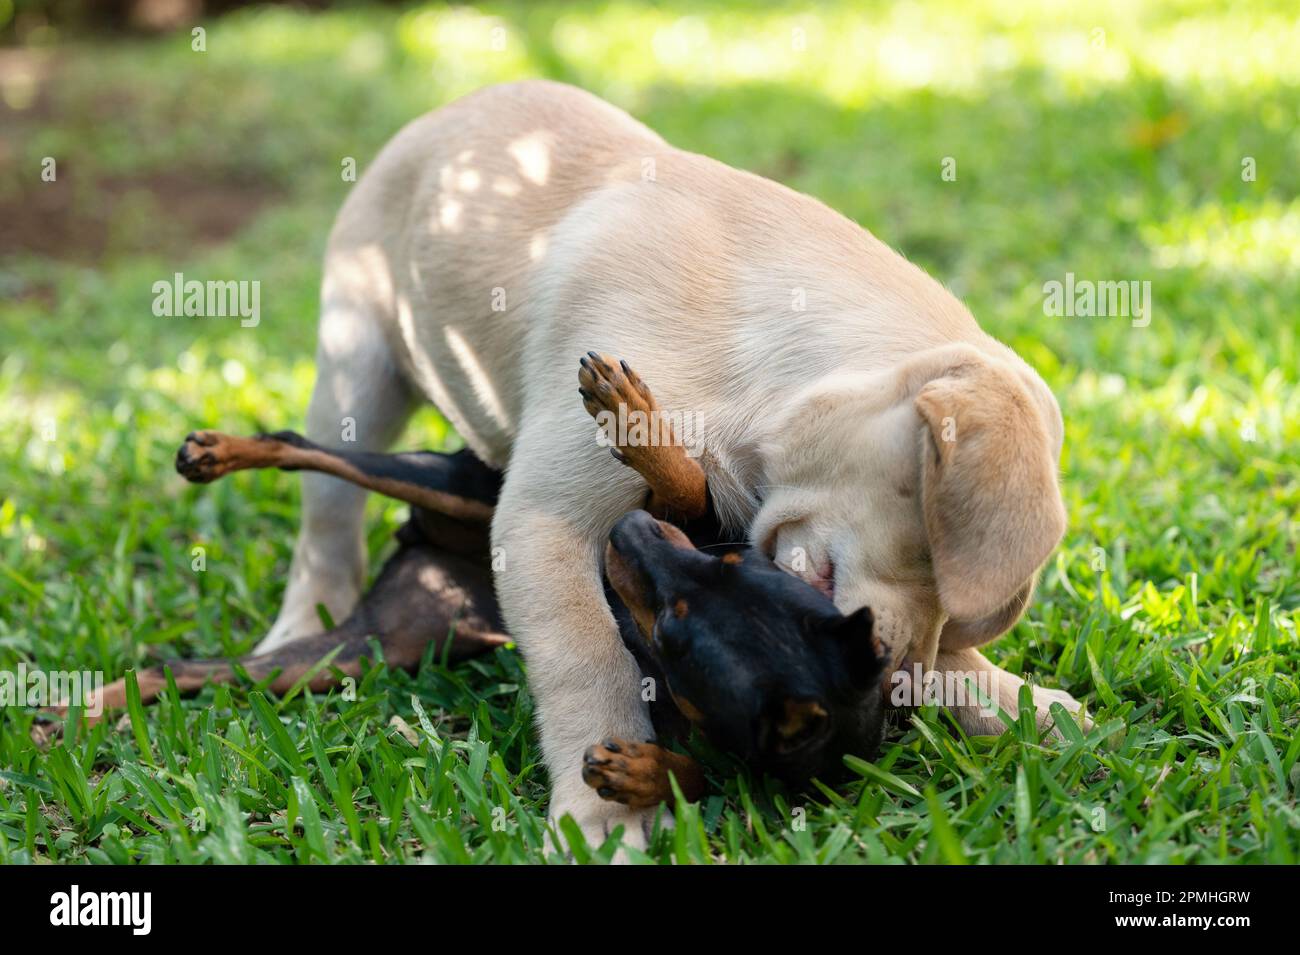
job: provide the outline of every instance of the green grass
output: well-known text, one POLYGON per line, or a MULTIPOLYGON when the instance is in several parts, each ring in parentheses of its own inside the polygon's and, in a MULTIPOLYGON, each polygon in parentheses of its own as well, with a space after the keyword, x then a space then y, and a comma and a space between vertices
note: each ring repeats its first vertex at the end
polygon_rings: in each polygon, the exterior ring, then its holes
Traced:
MULTIPOLYGON (((297 517, 297 482, 277 473, 251 473, 196 490, 171 473, 173 449, 194 425, 240 432, 300 423, 310 387, 319 263, 327 228, 348 187, 338 175, 343 156, 364 164, 406 119, 494 80, 542 74, 578 83, 629 109, 674 142, 814 193, 923 265, 965 299, 987 330, 1017 348, 1054 387, 1068 422, 1062 479, 1071 522, 1026 620, 989 650, 1001 665, 1088 700, 1097 728, 1046 741, 1019 723, 997 738, 964 739, 942 712, 921 711, 899 728, 875 764, 850 761, 851 782, 795 795, 711 756, 715 787, 649 849, 654 861, 1295 862, 1300 854, 1296 515, 1300 510, 1300 129, 1300 28, 1290 3, 1122 2, 1088 5, 953 0, 917 5, 668 3, 543 3, 307 13, 257 8, 208 24, 207 53, 192 53, 188 37, 65 43, 34 88, 3 90, 0 204, 37 196, 41 156, 55 155, 79 219, 99 222, 95 248, 0 259, 0 665, 102 670, 111 678, 159 658, 244 653, 262 635, 279 603, 297 517), (153 317, 151 284, 174 273, 262 281, 262 323, 153 317), (1079 278, 1151 280, 1153 321, 1045 317, 1041 285, 1072 270, 1079 278), (199 195, 255 213, 224 229, 193 221, 199 195), (136 186, 162 177, 174 184, 161 203, 136 186), (940 178, 943 157, 957 159, 957 181, 940 178), (193 547, 205 547, 206 571, 191 570, 193 547), (504 27, 505 50, 491 50, 492 27, 504 27), (1256 181, 1242 181, 1243 158, 1254 157, 1256 181)), ((279 701, 251 687, 212 690, 69 733, 46 750, 32 743, 30 710, 0 709, 0 861, 543 861, 546 787, 520 657, 509 650, 452 669, 430 661, 414 676, 376 666, 347 698, 303 692, 279 701)), ((402 508, 371 502, 371 557, 384 555, 402 508)), ((446 448, 456 439, 431 410, 418 419, 403 443, 446 448)), ((94 230, 70 228, 74 247, 94 230)))

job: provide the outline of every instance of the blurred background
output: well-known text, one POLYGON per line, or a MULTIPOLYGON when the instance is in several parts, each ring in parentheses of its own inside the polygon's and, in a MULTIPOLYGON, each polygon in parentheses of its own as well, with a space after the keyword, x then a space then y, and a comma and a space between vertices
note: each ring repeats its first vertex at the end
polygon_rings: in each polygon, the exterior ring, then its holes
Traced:
MULTIPOLYGON (((1016 347, 1056 389, 1069 424, 1063 468, 1072 529, 1043 587, 1045 617, 1090 588, 1098 548, 1108 557, 1117 620, 1135 606, 1153 616, 1195 572, 1203 599, 1225 598, 1224 623, 1254 614, 1253 594, 1294 607, 1297 482, 1300 266, 1300 25, 1295 2, 978 0, 795 3, 643 2, 336 3, 246 4, 223 0, 0 0, 0 627, 0 647, 39 658, 77 655, 112 672, 168 643, 184 653, 244 650, 276 610, 295 525, 297 481, 275 474, 248 475, 196 492, 170 472, 172 451, 192 426, 241 431, 300 426, 311 383, 320 258, 332 217, 351 186, 340 172, 350 158, 360 171, 407 120, 484 84, 538 75, 578 84, 626 109, 674 143, 813 193, 918 262, 965 300, 986 329, 1016 347), (151 286, 174 275, 261 281, 261 322, 154 316, 151 286), (1045 316, 1042 285, 1070 272, 1083 279, 1151 281, 1152 323, 1045 316), (208 574, 187 572, 194 542, 210 548, 208 574)), ((456 437, 428 410, 403 443, 450 447, 456 437)), ((374 501, 373 549, 383 548, 401 508, 374 501)), ((1004 653, 1033 653, 1026 642, 1008 641, 1004 653)))

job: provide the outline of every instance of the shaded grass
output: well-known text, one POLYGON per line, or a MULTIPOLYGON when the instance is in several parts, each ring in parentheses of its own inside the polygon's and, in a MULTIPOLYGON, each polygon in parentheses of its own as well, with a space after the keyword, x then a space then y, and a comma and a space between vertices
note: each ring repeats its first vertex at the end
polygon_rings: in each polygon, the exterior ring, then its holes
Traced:
MULTIPOLYGON (((170 175, 278 196, 230 240, 213 242, 144 187, 106 209, 108 244, 98 261, 15 255, 0 264, 0 667, 101 669, 110 677, 157 658, 243 653, 262 635, 281 597, 298 507, 295 480, 256 472, 195 490, 171 473, 171 454, 191 426, 268 431, 300 422, 312 379, 311 349, 323 237, 349 186, 338 174, 346 156, 364 164, 405 120, 481 83, 541 73, 578 82, 628 108, 674 142, 812 191, 948 282, 988 328, 1031 360, 1057 392, 1068 422, 1062 479, 1071 523, 1027 619, 989 651, 1004 666, 1087 699, 1098 727, 1046 742, 1020 723, 996 739, 965 739, 944 714, 923 709, 899 729, 874 765, 848 760, 848 780, 792 794, 705 750, 717 786, 650 847, 657 861, 1297 861, 1297 569, 1300 184, 1297 63, 1275 54, 1296 32, 1281 3, 1225 12, 1211 3, 1099 5, 1085 11, 983 2, 900 8, 832 4, 817 13, 771 5, 507 4, 328 13, 255 9, 208 25, 208 53, 192 53, 186 37, 63 47, 32 111, 7 114, 0 198, 30 196, 41 156, 56 155, 77 211, 105 201, 100 181, 170 175), (262 323, 153 317, 151 285, 177 272, 262 281, 262 323), (1044 317, 1041 285, 1072 270, 1079 278, 1151 280, 1153 323, 1044 317), (957 159, 957 182, 940 179, 942 158, 957 159), (809 52, 795 57, 789 38, 804 28, 809 52), (1255 182, 1240 178, 1245 156, 1257 164, 1255 182)), ((30 742, 31 712, 0 709, 0 861, 541 861, 546 785, 515 651, 449 669, 429 660, 414 677, 376 665, 351 691, 273 699, 254 686, 208 690, 71 734, 46 751, 30 742)), ((371 560, 383 556, 403 511, 377 499, 369 504, 371 560)), ((431 410, 410 428, 404 444, 451 448, 457 439, 431 410)))

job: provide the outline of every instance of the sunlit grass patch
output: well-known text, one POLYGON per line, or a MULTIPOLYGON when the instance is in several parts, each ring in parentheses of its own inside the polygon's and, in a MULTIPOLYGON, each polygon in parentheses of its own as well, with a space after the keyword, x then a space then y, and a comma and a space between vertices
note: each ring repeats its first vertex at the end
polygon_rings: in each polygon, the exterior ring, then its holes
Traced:
POLYGON ((1153 250, 1155 264, 1162 268, 1185 268, 1280 279, 1293 278, 1300 272, 1300 201, 1286 205, 1273 201, 1262 206, 1239 206, 1231 208, 1211 204, 1171 221, 1152 225, 1145 231, 1153 250))

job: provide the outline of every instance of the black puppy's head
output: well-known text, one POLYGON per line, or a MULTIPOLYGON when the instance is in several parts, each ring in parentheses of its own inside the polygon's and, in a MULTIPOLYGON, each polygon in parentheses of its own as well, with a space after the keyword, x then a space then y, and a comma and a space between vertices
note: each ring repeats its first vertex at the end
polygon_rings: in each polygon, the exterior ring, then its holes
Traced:
POLYGON ((733 549, 719 556, 695 549, 683 532, 639 510, 625 515, 612 529, 605 558, 608 580, 628 608, 646 645, 645 651, 661 669, 675 704, 711 741, 745 759, 751 765, 791 781, 802 781, 838 766, 844 752, 873 756, 882 738, 883 704, 880 685, 884 664, 868 608, 844 617, 824 594, 777 567, 756 548, 733 549))

